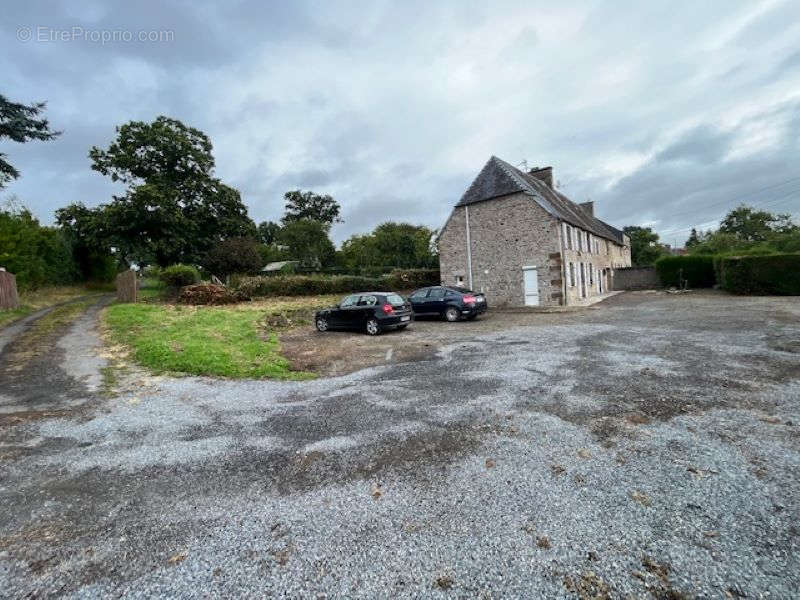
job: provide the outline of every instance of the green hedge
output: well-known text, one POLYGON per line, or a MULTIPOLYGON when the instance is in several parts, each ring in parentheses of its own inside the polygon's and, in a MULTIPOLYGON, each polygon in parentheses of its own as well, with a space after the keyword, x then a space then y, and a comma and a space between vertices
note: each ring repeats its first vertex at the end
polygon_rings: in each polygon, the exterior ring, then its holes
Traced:
POLYGON ((658 259, 655 264, 656 271, 663 286, 668 287, 679 287, 681 277, 688 282, 688 287, 695 288, 713 287, 716 282, 713 256, 705 255, 691 255, 687 256, 669 256, 658 259))
POLYGON ((776 254, 772 255, 734 257, 724 257, 719 260, 718 271, 721 275, 721 285, 725 290, 735 294, 800 295, 800 254, 776 254))
POLYGON ((375 277, 340 275, 279 275, 248 277, 241 278, 236 285, 238 291, 251 297, 270 296, 296 296, 326 294, 346 294, 361 291, 393 291, 414 289, 420 287, 439 284, 439 270, 414 269, 412 270, 397 270, 385 276, 375 277))
POLYGON ((268 296, 296 296, 326 294, 345 294, 358 291, 392 291, 384 278, 375 278, 355 276, 308 276, 298 275, 280 276, 273 276, 246 277, 241 279, 238 286, 239 291, 251 297, 268 296))
POLYGON ((200 280, 200 273, 195 267, 188 265, 180 264, 176 264, 165 268, 158 275, 159 279, 167 286, 173 288, 177 288, 198 283, 200 280))
POLYGON ((439 269, 396 269, 385 276, 387 281, 392 288, 396 290, 409 290, 428 286, 439 285, 441 281, 439 269))

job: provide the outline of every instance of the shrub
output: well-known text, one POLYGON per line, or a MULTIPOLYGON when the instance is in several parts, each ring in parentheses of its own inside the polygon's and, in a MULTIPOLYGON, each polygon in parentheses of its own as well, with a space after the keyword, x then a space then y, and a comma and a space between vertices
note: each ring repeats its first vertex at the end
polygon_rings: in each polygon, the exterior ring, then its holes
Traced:
POLYGON ((657 260, 655 266, 661 283, 666 287, 679 287, 681 277, 688 282, 688 287, 695 288, 713 287, 716 282, 713 257, 706 255, 691 255, 687 256, 673 256, 663 257, 657 260))
POLYGON ((162 270, 158 265, 148 265, 141 270, 141 277, 149 279, 159 279, 161 274, 162 270))
POLYGON ((391 291, 391 287, 387 283, 386 278, 374 278, 355 276, 329 276, 277 275, 242 278, 238 286, 238 291, 251 297, 266 296, 283 296, 329 294, 344 294, 362 291, 391 291))
POLYGON ((168 287, 177 288, 189 285, 194 284, 200 281, 200 272, 194 267, 189 265, 175 264, 163 269, 159 275, 159 279, 168 287))
POLYGON ((439 285, 441 281, 439 269, 408 269, 404 270, 396 269, 386 276, 387 283, 394 289, 414 289, 427 286, 439 285))
POLYGON ((725 257, 720 260, 721 286, 727 291, 737 294, 764 294, 787 295, 800 295, 800 254, 775 254, 771 255, 732 257, 725 257))
POLYGON ((255 273, 265 264, 260 251, 260 244, 251 238, 238 237, 221 241, 208 252, 203 261, 203 267, 209 273, 223 278, 234 273, 251 274, 255 273))
POLYGON ((224 286, 212 284, 197 284, 183 287, 179 297, 179 302, 187 304, 198 305, 219 305, 236 303, 250 299, 238 291, 233 292, 224 286))

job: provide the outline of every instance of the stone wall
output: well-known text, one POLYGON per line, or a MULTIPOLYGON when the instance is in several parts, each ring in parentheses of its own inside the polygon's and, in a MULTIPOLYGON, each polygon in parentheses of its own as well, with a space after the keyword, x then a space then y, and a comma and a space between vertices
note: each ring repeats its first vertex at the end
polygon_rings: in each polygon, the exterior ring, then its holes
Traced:
POLYGON ((662 287, 655 268, 653 267, 631 267, 627 268, 615 269, 613 277, 613 289, 617 291, 630 290, 656 289, 662 287))
MULTIPOLYGON (((469 205, 469 214, 472 260, 473 289, 486 294, 490 306, 524 306, 523 267, 534 265, 537 269, 540 306, 561 305, 562 297, 561 261, 557 221, 528 196, 520 192, 469 205)), ((455 207, 439 238, 440 266, 442 282, 447 285, 455 285, 463 279, 463 286, 469 286, 466 245, 466 206, 455 207)))

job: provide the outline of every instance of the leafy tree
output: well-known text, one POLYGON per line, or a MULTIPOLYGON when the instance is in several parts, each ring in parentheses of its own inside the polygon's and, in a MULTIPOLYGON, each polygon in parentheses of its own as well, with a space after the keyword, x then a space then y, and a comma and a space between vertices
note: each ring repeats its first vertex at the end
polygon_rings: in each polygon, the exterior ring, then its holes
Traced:
MULTIPOLYGON (((31 140, 47 141, 56 138, 61 132, 51 131, 48 120, 40 117, 45 109, 45 103, 36 103, 28 105, 12 102, 0 93, 0 140, 7 138, 19 143, 24 143, 31 140)), ((6 155, 0 152, 0 190, 10 181, 19 177, 19 171, 6 161, 6 155)))
POLYGON ((41 226, 26 208, 9 208, 0 210, 0 265, 16 275, 18 286, 23 289, 35 288, 45 285, 70 283, 77 278, 77 269, 73 259, 68 239, 57 228, 41 226))
POLYGON ((289 222, 282 227, 278 236, 277 243, 286 247, 286 253, 290 259, 300 261, 302 266, 318 269, 326 267, 332 264, 335 258, 335 248, 328 236, 328 231, 324 224, 319 221, 307 219, 303 219, 289 222))
POLYGON ((785 214, 775 215, 769 212, 742 205, 727 214, 720 225, 719 231, 735 235, 741 241, 765 241, 774 233, 789 233, 797 227, 792 223, 790 215, 785 214))
POLYGON ((281 221, 283 225, 302 220, 310 220, 317 221, 325 225, 328 230, 333 223, 340 223, 344 221, 339 217, 340 211, 340 205, 329 195, 318 195, 311 191, 294 190, 285 193, 284 198, 286 202, 284 216, 281 221))
POLYGON ((280 229, 280 225, 272 221, 263 221, 258 226, 258 238, 261 243, 268 246, 275 243, 280 229))
POLYGON ((793 252, 800 251, 800 228, 793 223, 789 215, 775 215, 766 211, 761 211, 745 206, 741 206, 727 213, 718 231, 709 231, 701 235, 698 243, 690 247, 691 254, 733 254, 742 255, 765 254, 780 252, 793 252))
POLYGON ((251 274, 256 272, 265 264, 260 249, 260 245, 254 238, 229 238, 220 242, 209 251, 203 262, 204 268, 210 273, 222 277, 226 277, 232 274, 251 274))
POLYGON ((688 249, 690 249, 701 243, 700 237, 696 229, 692 228, 688 239, 684 246, 688 249))
POLYGON ((107 227, 106 214, 102 207, 98 208, 88 208, 81 203, 74 203, 56 211, 56 221, 63 235, 68 242, 81 280, 88 281, 110 281, 116 273, 117 260, 111 252, 111 246, 106 234, 107 227))
POLYGON ((161 116, 152 123, 131 122, 117 128, 117 138, 105 151, 93 146, 89 154, 93 162, 92 168, 114 180, 130 184, 127 193, 101 208, 104 217, 94 222, 100 227, 94 233, 117 249, 123 262, 155 263, 161 266, 177 263, 199 263, 210 249, 222 240, 233 237, 256 237, 256 229, 237 191, 213 177, 214 161, 211 142, 205 134, 176 120, 161 116))
POLYGON ((651 266, 657 259, 665 254, 664 248, 659 242, 659 235, 650 228, 646 228, 638 226, 628 226, 624 228, 624 233, 630 238, 632 263, 636 266, 651 266))
POLYGON ((354 235, 342 244, 342 258, 346 266, 352 270, 372 269, 376 267, 387 268, 393 267, 408 268, 431 268, 439 264, 435 246, 435 238, 436 232, 426 227, 403 223, 387 222, 378 226, 369 235, 354 235))
POLYGON ((134 120, 116 128, 117 138, 105 151, 95 146, 88 152, 92 163, 92 169, 123 183, 136 184, 141 183, 160 184, 179 189, 210 179, 215 165, 210 139, 203 132, 185 125, 180 121, 160 115, 152 124, 134 120))

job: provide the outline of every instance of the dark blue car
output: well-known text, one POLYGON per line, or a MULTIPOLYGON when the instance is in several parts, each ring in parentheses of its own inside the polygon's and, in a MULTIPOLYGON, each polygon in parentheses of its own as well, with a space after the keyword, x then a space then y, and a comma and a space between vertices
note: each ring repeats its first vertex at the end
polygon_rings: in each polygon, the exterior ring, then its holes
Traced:
POLYGON ((484 294, 461 288, 445 286, 435 286, 416 290, 408 297, 415 316, 437 316, 452 322, 462 319, 473 319, 486 311, 488 307, 484 294))

